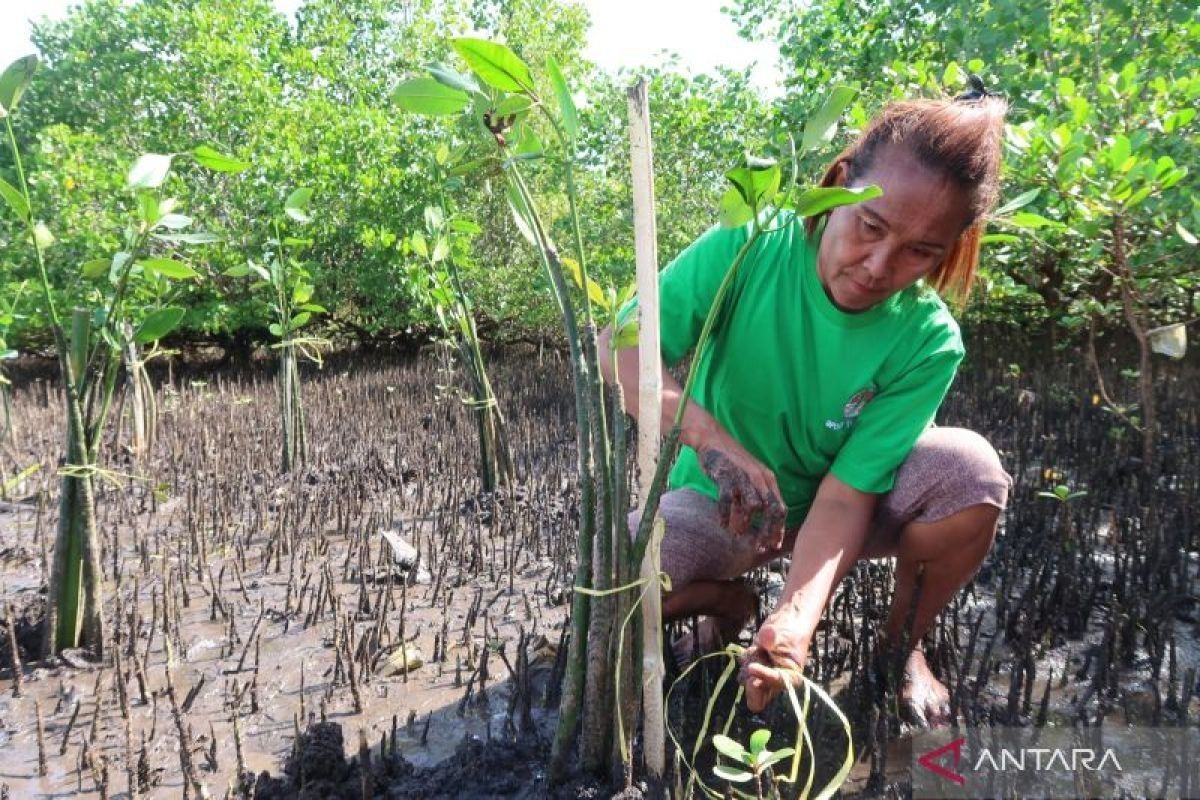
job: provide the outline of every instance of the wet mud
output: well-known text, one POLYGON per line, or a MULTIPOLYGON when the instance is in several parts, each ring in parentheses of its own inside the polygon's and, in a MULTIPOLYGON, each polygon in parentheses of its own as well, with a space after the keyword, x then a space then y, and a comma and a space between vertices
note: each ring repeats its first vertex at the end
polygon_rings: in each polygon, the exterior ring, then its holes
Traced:
MULTIPOLYGON (((192 795, 284 797, 611 797, 602 779, 580 779, 552 792, 543 782, 574 559, 577 499, 569 374, 549 352, 511 353, 496 362, 495 384, 509 424, 519 481, 493 496, 479 492, 474 424, 456 392, 457 378, 438 358, 341 357, 305 372, 310 458, 300 471, 279 475, 274 387, 267 367, 234 372, 178 368, 160 380, 161 438, 148 456, 130 451, 127 430, 113 432, 111 473, 97 483, 111 648, 101 665, 82 652, 40 662, 46 557, 56 522, 54 471, 63 445, 54 386, 43 377, 16 378, 17 439, 2 449, 5 480, 38 463, 0 505, 0 587, 13 616, 22 686, 15 697, 7 633, 0 640, 0 786, 16 797, 175 797, 192 795)), ((1195 396, 1200 374, 1194 362, 1165 365, 1160 387, 1164 463, 1156 476, 1141 470, 1139 434, 1093 402, 1094 379, 1073 355, 1004 349, 965 364, 938 422, 971 427, 993 441, 1016 482, 1002 531, 981 572, 946 612, 926 643, 931 665, 951 690, 959 721, 1012 724, 1196 724, 1200 651, 1195 585, 1200 566, 1200 424, 1195 396), (1039 496, 1060 483, 1088 494, 1066 503, 1039 496)), ((892 586, 889 563, 861 564, 836 595, 816 637, 808 674, 827 687, 853 721, 857 762, 845 792, 857 796, 903 796, 909 763, 900 743, 906 730, 891 693, 871 674, 869 640, 885 616, 892 586)), ((719 672, 715 662, 674 686, 670 723, 689 756, 719 672)), ((795 720, 782 702, 751 718, 728 685, 715 704, 714 720, 744 740, 755 727, 770 726, 776 747, 795 737, 795 720)), ((840 722, 815 712, 820 774, 839 761, 840 722)), ((751 576, 769 611, 786 565, 777 562, 751 576)), ((717 790, 711 747, 701 747, 696 774, 717 790)), ((1136 387, 1106 360, 1108 383, 1132 399, 1136 387)), ((672 769, 671 785, 687 785, 687 770, 672 769)))

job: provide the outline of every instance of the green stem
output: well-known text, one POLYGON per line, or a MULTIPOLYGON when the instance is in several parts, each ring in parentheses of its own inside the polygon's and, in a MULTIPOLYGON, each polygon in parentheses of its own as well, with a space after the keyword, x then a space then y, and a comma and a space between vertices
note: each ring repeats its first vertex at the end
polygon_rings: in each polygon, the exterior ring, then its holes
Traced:
MULTIPOLYGON (((594 485, 591 470, 591 432, 587 414, 586 377, 583 369, 579 333, 573 309, 570 304, 558 257, 545 234, 545 230, 519 170, 510 166, 512 179, 527 213, 537 242, 538 256, 549 279, 563 317, 571 360, 576 404, 577 452, 581 507, 581 519, 577 550, 576 588, 590 588, 595 527, 594 506, 594 485)), ((551 785, 556 785, 565 778, 568 759, 579 721, 580 701, 584 692, 586 673, 584 666, 590 611, 589 598, 584 592, 574 591, 571 615, 572 633, 569 643, 566 681, 560 705, 559 720, 552 747, 548 778, 551 785)))

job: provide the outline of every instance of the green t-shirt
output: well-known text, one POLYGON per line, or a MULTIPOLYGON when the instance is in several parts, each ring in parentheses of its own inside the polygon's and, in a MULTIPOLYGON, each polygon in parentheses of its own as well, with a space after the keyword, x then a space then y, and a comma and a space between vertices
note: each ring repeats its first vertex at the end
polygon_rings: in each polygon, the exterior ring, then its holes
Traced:
MULTIPOLYGON (((839 310, 826 295, 816 270, 817 242, 808 240, 801 221, 789 217, 775 220, 779 229, 762 235, 748 255, 727 295, 725 311, 715 325, 707 352, 697 358, 692 398, 715 417, 744 448, 774 471, 788 509, 788 527, 802 523, 822 478, 831 470, 842 481, 863 492, 882 493, 891 490, 897 470, 923 431, 930 425, 964 355, 958 326, 937 293, 920 283, 863 312, 852 314, 839 310)), ((667 366, 675 366, 695 345, 718 287, 750 232, 749 226, 733 229, 711 228, 660 273, 661 351, 667 366)), ((671 488, 691 488, 716 499, 717 486, 702 470, 694 449, 683 447, 670 475, 671 488)), ((620 311, 622 321, 636 308, 636 297, 620 311)))

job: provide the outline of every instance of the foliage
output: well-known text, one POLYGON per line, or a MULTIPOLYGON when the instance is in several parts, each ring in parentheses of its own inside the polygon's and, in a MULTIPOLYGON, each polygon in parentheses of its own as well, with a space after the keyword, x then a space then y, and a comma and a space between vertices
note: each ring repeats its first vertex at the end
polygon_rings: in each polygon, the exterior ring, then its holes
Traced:
MULTIPOLYGON (((1129 216, 1130 260, 1150 320, 1168 322, 1200 311, 1200 258, 1191 229, 1200 225, 1196 202, 1179 171, 1200 158, 1194 113, 1200 93, 1200 60, 1193 45, 1200 32, 1200 9, 1179 0, 1160 0, 1135 6, 1118 0, 1043 2, 1008 0, 977 6, 940 0, 917 7, 905 2, 801 4, 792 0, 740 0, 732 10, 744 33, 774 36, 781 45, 788 90, 780 110, 791 119, 811 106, 811 87, 832 80, 860 81, 864 96, 879 101, 893 97, 958 94, 968 72, 981 74, 989 88, 1004 93, 1012 105, 1006 155, 1009 195, 1024 198, 1027 208, 1012 207, 1000 233, 989 237, 981 272, 983 286, 971 318, 1005 321, 1052 320, 1078 332, 1101 303, 1105 325, 1123 324, 1113 283, 1107 221, 1115 211, 1129 216)), ((850 113, 861 126, 870 114, 866 103, 850 113)))
MULTIPOLYGON (((316 292, 328 301, 324 329, 367 341, 436 331, 439 326, 418 285, 394 279, 409 232, 419 229, 433 190, 423 166, 424 141, 473 141, 458 117, 397 114, 389 101, 397 77, 453 58, 449 40, 468 31, 504 42, 524 64, 545 64, 549 55, 572 95, 577 197, 592 213, 583 235, 594 279, 604 286, 628 284, 633 263, 622 92, 629 78, 602 74, 581 59, 587 13, 570 2, 431 0, 305 0, 291 26, 268 0, 245 3, 87 0, 61 20, 36 24, 34 38, 45 63, 25 98, 20 145, 27 154, 31 197, 53 220, 58 247, 77 256, 117 246, 123 208, 102 201, 119 189, 118 168, 140 152, 167 153, 199 143, 254 163, 248 180, 234 181, 219 172, 192 175, 171 191, 226 239, 204 253, 215 280, 186 286, 176 294, 187 336, 229 343, 234 336, 269 342, 261 298, 221 273, 241 262, 260 218, 273 214, 273 186, 308 185, 323 198, 322 214, 310 225, 316 292)), ((849 112, 851 133, 888 97, 957 93, 970 71, 1011 99, 1007 196, 1026 198, 989 237, 970 321, 1057 322, 1077 334, 1096 316, 1102 329, 1123 324, 1093 195, 1118 188, 1129 208, 1130 260, 1150 328, 1197 315, 1200 214, 1187 175, 1140 198, 1136 184, 1149 161, 1183 168, 1197 160, 1196 107, 1200 10, 1181 0, 1154 0, 1135 9, 1124 2, 1004 0, 976 8, 941 0, 928 4, 739 0, 730 11, 747 34, 775 37, 782 52, 786 92, 772 103, 739 71, 690 76, 671 63, 651 70, 661 252, 664 263, 713 222, 725 167, 746 151, 781 153, 769 130, 794 130, 821 101, 815 88, 845 82, 863 90, 849 112), (1111 164, 1127 138, 1134 165, 1111 164), (1138 179, 1120 187, 1120 172, 1138 179)), ((537 263, 521 245, 494 168, 457 176, 456 204, 482 228, 461 274, 481 337, 542 339, 558 312, 537 263)), ((527 176, 555 242, 573 237, 567 198, 552 170, 530 163, 527 176)), ((11 330, 10 344, 46 346, 47 321, 39 300, 11 330)), ((0 254, 0 285, 32 277, 29 266, 6 247, 0 254)), ((530 71, 536 95, 549 101, 556 96, 550 69, 530 71)), ((52 274, 60 302, 71 305, 83 285, 52 274)), ((444 103, 458 90, 426 74, 418 79, 444 103)), ((828 156, 816 151, 801 157, 802 172, 816 172, 828 156)), ((526 126, 533 141, 551 136, 543 119, 526 126)), ((0 223, 0 240, 20 235, 11 219, 0 223)), ((11 166, 0 157, 0 172, 11 182, 11 166)))

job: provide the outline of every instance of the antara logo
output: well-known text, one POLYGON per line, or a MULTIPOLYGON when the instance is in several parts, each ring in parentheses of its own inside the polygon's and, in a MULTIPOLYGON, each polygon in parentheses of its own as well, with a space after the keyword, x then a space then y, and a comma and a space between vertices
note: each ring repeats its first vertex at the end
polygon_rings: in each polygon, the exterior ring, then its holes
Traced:
MULTIPOLYGON (((1079 770, 1098 771, 1106 768, 1124 771, 1112 748, 1099 751, 1089 748, 1001 748, 994 752, 988 748, 982 748, 970 770, 978 773, 984 766, 996 771, 1020 770, 1047 771, 1058 770, 1074 772, 1079 770)), ((959 737, 946 744, 922 754, 918 759, 919 765, 942 778, 960 785, 965 784, 965 777, 957 771, 967 737, 959 737), (937 761, 946 754, 951 754, 953 770, 937 761)))

